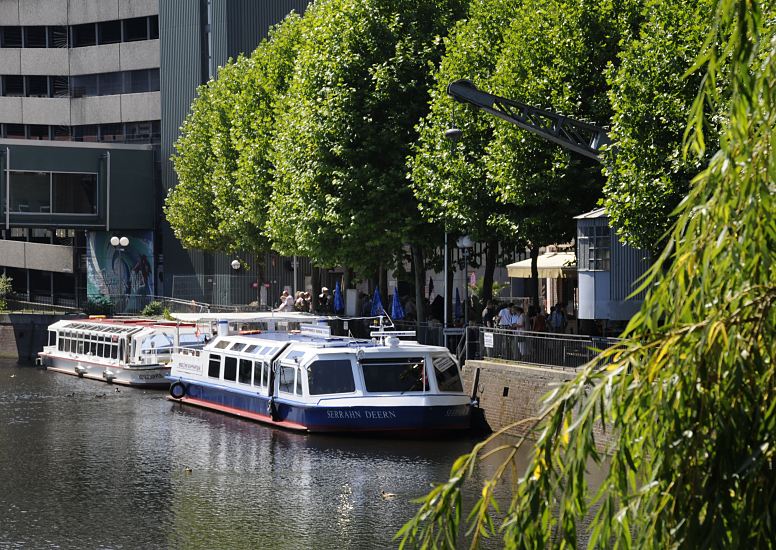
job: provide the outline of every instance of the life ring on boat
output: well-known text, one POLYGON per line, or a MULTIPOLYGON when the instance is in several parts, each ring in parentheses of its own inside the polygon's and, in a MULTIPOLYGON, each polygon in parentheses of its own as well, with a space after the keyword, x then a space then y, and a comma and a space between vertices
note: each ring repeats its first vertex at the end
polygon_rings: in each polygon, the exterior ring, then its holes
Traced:
POLYGON ((171 396, 176 399, 180 399, 185 396, 186 392, 186 385, 179 381, 173 383, 170 387, 169 391, 171 396))

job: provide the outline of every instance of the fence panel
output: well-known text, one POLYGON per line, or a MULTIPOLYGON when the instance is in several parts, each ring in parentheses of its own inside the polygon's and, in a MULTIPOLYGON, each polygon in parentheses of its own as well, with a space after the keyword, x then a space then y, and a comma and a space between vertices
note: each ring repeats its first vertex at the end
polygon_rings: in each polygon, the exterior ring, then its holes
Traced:
POLYGON ((592 360, 603 350, 617 343, 619 339, 569 335, 565 334, 547 333, 478 328, 470 330, 468 335, 467 357, 471 359, 480 357, 567 368, 577 368, 592 360))

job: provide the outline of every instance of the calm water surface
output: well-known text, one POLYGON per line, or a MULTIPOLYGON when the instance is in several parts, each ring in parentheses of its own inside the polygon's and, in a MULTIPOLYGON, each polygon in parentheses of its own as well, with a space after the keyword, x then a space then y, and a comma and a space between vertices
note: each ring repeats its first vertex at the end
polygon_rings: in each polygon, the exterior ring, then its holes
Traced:
POLYGON ((445 441, 405 441, 294 434, 204 410, 173 404, 165 399, 166 392, 121 388, 0 361, 0 548, 326 548, 380 549, 398 546, 391 538, 418 508, 409 501, 426 494, 431 482, 445 480, 456 457, 472 448, 473 439, 445 441), (381 491, 397 494, 395 500, 382 499, 381 491))

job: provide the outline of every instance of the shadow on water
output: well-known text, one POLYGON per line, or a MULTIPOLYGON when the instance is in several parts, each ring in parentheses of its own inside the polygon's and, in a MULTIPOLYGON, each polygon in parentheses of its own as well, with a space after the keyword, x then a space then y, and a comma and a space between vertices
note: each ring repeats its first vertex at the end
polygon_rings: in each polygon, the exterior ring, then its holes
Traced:
MULTIPOLYGON (((431 483, 447 479, 454 459, 471 449, 475 439, 403 440, 353 436, 307 435, 273 429, 253 422, 167 401, 165 392, 119 388, 33 368, 21 368, 0 361, 0 547, 55 548, 355 548, 360 549, 396 547, 392 537, 418 508, 412 501, 426 494, 431 483), (382 493, 396 495, 388 500, 382 493)), ((475 499, 478 489, 475 482, 467 499, 475 499)))

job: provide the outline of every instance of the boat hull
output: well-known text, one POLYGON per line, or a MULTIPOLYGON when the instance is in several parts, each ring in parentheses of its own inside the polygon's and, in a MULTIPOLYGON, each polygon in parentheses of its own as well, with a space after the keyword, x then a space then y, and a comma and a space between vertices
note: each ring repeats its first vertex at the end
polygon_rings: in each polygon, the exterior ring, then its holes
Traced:
POLYGON ((170 372, 170 366, 158 364, 148 365, 122 365, 99 362, 77 357, 68 357, 45 353, 40 353, 39 356, 41 365, 51 371, 80 377, 105 383, 114 384, 125 386, 158 389, 166 389, 171 384, 167 378, 170 372))
POLYGON ((307 432, 349 433, 385 433, 429 435, 466 431, 470 429, 471 404, 462 402, 459 396, 447 399, 448 403, 428 405, 408 405, 398 404, 398 399, 388 399, 384 405, 354 405, 342 406, 330 405, 324 406, 290 402, 277 398, 273 400, 274 414, 270 415, 270 399, 266 396, 247 391, 242 392, 178 380, 185 388, 180 397, 170 396, 170 400, 205 408, 292 430, 307 432))

